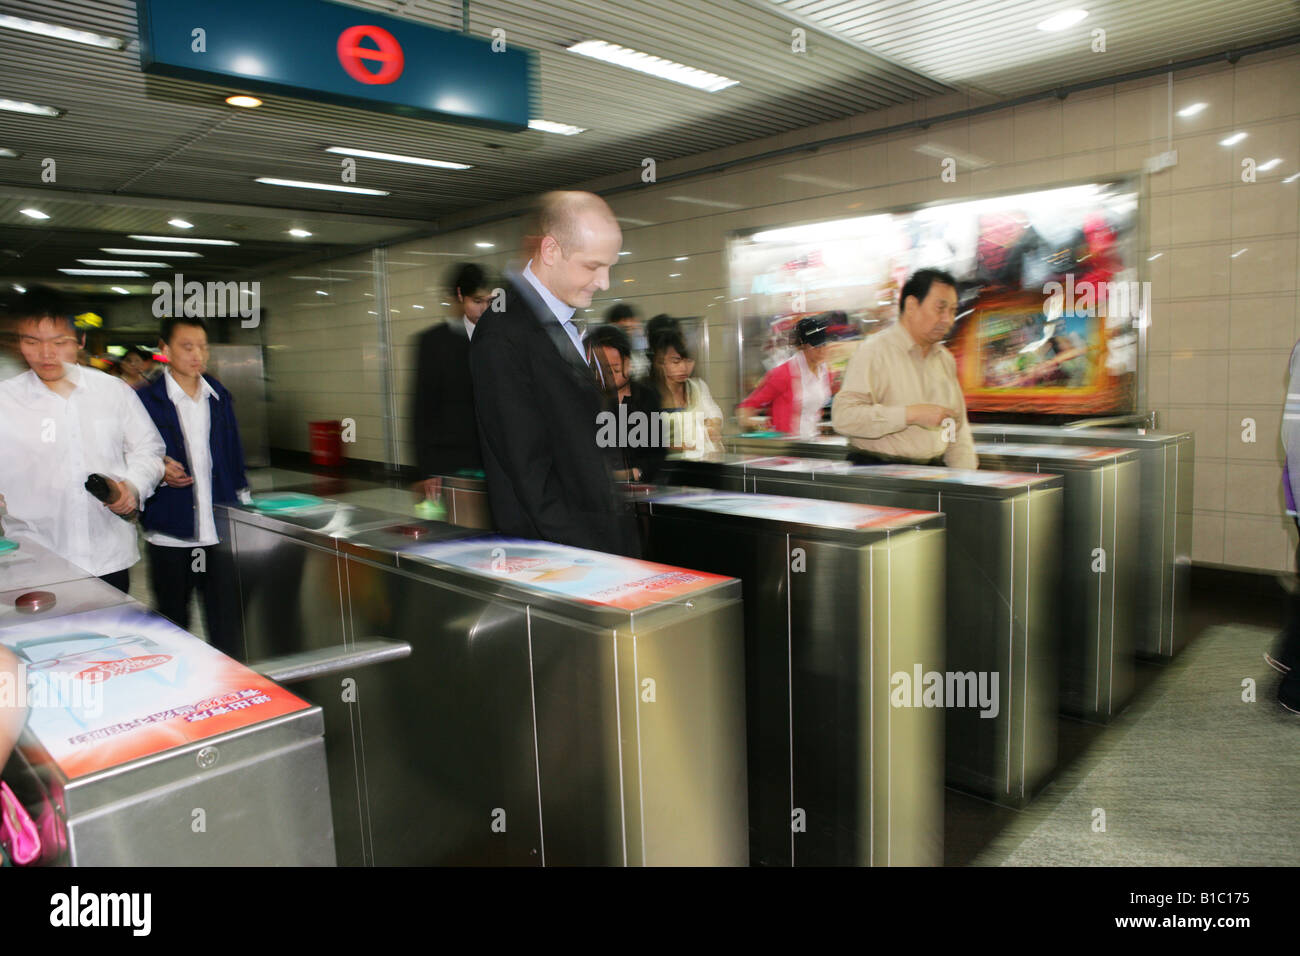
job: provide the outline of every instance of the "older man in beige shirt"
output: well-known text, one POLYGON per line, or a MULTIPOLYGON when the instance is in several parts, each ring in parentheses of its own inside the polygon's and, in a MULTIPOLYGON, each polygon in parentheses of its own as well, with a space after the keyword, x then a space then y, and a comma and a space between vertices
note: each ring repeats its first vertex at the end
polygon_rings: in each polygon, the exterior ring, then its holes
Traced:
POLYGON ((958 299, 955 279, 943 271, 925 269, 911 276, 901 291, 901 317, 894 326, 865 340, 853 355, 832 406, 832 423, 835 431, 848 437, 854 449, 849 458, 865 463, 906 462, 974 469, 979 466, 952 354, 941 344, 955 320, 958 299))

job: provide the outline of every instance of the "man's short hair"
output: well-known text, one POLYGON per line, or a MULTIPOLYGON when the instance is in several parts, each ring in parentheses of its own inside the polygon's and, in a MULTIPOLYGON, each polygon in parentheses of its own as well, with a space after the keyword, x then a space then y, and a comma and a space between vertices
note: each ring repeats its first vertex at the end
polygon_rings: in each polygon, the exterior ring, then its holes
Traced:
POLYGON ((165 344, 169 344, 177 326, 184 325, 200 328, 208 335, 208 328, 203 319, 195 316, 186 316, 182 315, 164 318, 160 325, 160 341, 165 344))
POLYGON ((629 338, 623 330, 612 324, 605 324, 595 328, 586 336, 585 343, 588 348, 599 347, 614 347, 624 359, 629 358, 631 354, 631 344, 629 338))
POLYGON ((919 270, 912 274, 905 283, 900 294, 900 315, 904 312, 907 297, 915 297, 919 306, 925 300, 933 284, 937 283, 951 286, 954 290, 958 289, 958 284, 955 278, 948 272, 941 270, 928 268, 919 270))
POLYGON ((25 293, 15 295, 7 299, 3 304, 4 316, 13 326, 22 321, 52 320, 56 323, 66 323, 71 333, 80 339, 83 333, 76 326, 73 308, 65 297, 55 290, 44 286, 30 286, 25 293))
POLYGON ((463 262, 453 267, 448 277, 448 290, 454 295, 458 294, 468 297, 481 290, 486 290, 490 288, 485 270, 475 263, 463 262))
POLYGON ((555 239, 565 257, 569 257, 578 246, 580 233, 579 220, 583 215, 592 214, 606 218, 617 227, 617 222, 607 203, 601 198, 593 193, 577 191, 552 191, 542 196, 532 214, 532 224, 527 232, 537 245, 548 235, 555 239))
POLYGON ((634 307, 629 304, 620 302, 612 306, 605 314, 605 322, 611 324, 637 319, 638 315, 634 307))
POLYGON ((151 353, 138 346, 128 346, 121 359, 125 359, 131 356, 135 356, 141 359, 146 365, 153 361, 153 357, 151 353))

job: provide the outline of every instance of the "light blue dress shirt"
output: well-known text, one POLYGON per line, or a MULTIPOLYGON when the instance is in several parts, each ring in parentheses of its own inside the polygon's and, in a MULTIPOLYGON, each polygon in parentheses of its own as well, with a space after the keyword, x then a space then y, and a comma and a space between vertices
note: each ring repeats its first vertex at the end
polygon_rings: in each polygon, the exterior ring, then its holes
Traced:
POLYGON ((573 319, 576 309, 564 303, 553 295, 531 271, 531 258, 521 274, 537 292, 559 321, 585 364, 587 360, 581 336, 573 319))

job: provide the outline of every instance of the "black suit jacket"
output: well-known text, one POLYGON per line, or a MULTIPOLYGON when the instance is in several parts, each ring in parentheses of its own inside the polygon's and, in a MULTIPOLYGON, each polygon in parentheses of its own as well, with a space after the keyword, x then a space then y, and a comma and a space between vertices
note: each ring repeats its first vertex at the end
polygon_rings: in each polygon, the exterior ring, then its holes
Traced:
POLYGON ((523 277, 512 277, 506 288, 504 311, 485 313, 476 328, 469 352, 482 453, 491 509, 497 530, 506 535, 544 540, 613 553, 636 555, 639 550, 635 525, 616 494, 611 465, 618 449, 607 451, 596 445, 597 417, 603 407, 603 396, 595 377, 552 312, 523 277))
POLYGON ((447 323, 426 329, 418 338, 418 359, 412 415, 419 478, 452 474, 461 469, 482 467, 469 363, 469 338, 459 317, 447 323))

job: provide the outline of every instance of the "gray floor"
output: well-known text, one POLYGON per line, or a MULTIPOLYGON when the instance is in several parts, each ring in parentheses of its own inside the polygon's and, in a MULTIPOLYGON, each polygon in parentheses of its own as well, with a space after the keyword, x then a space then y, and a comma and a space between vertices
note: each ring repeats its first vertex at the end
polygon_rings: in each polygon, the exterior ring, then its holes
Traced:
POLYGON ((1175 661, 1167 665, 1120 717, 1096 734, 1089 746, 1025 811, 1009 815, 1007 824, 972 861, 975 865, 1295 865, 1300 856, 1300 718, 1282 709, 1274 699, 1279 676, 1261 658, 1277 634, 1274 629, 1245 625, 1219 625, 1206 629, 1175 661), (1255 703, 1242 701, 1244 679, 1255 681, 1255 703), (1093 829, 1098 810, 1104 811, 1105 832, 1093 829))

